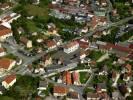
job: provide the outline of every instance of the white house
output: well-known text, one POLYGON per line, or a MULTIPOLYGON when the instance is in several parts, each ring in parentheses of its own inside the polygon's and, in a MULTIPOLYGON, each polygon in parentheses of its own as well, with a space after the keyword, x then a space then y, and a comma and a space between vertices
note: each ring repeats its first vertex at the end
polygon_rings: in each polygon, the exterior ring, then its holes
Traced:
POLYGON ((0 25, 0 41, 3 41, 7 38, 13 35, 12 32, 12 30, 2 25, 0 25))
POLYGON ((9 87, 13 86, 13 85, 16 81, 16 75, 12 74, 13 75, 8 75, 2 82, 2 86, 3 86, 7 89, 9 89, 9 87))
POLYGON ((69 43, 64 47, 64 52, 68 54, 73 52, 77 50, 79 47, 79 43, 77 41, 73 41, 69 43))
POLYGON ((48 85, 49 84, 45 81, 40 81, 39 83, 39 87, 36 89, 41 90, 46 90, 48 85))
POLYGON ((2 19, 2 22, 6 22, 11 23, 14 21, 12 20, 16 20, 22 15, 15 13, 10 13, 12 14, 8 15, 2 19))
POLYGON ((5 50, 2 48, 0 48, 0 57, 7 55, 6 54, 5 50))
POLYGON ((1 58, 0 61, 0 73, 4 73, 3 72, 11 70, 14 65, 15 67, 16 61, 11 59, 5 58, 1 58))

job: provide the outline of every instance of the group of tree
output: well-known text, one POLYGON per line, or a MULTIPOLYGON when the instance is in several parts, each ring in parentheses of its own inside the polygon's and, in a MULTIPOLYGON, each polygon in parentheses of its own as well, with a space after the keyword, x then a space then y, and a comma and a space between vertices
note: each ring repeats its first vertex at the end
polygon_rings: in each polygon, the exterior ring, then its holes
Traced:
POLYGON ((103 36, 99 39, 102 41, 113 43, 115 43, 117 41, 116 38, 115 38, 117 33, 119 29, 118 27, 112 27, 111 29, 111 33, 107 35, 101 35, 103 36))
POLYGON ((14 87, 12 87, 3 94, 3 96, 8 96, 14 98, 15 100, 18 99, 16 100, 21 100, 23 98, 25 100, 26 100, 29 95, 35 95, 36 94, 36 90, 39 82, 39 78, 34 78, 30 76, 18 76, 17 78, 17 82, 12 86, 14 87))

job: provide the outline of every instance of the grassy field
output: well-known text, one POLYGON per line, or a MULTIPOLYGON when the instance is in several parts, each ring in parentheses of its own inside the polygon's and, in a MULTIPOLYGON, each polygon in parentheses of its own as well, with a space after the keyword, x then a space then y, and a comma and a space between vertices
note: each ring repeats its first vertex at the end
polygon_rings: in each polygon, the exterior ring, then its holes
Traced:
POLYGON ((27 27, 30 32, 34 32, 38 31, 38 29, 33 21, 28 20, 26 23, 27 25, 27 27))
POLYGON ((82 72, 78 73, 80 74, 80 80, 81 84, 85 84, 89 77, 89 74, 86 72, 82 72))
POLYGON ((48 8, 44 7, 43 8, 38 6, 28 4, 28 5, 25 6, 25 8, 29 15, 36 16, 44 17, 47 18, 48 16, 48 8))
POLYGON ((92 59, 93 60, 97 60, 105 53, 103 53, 100 51, 91 51, 91 52, 88 57, 92 59))

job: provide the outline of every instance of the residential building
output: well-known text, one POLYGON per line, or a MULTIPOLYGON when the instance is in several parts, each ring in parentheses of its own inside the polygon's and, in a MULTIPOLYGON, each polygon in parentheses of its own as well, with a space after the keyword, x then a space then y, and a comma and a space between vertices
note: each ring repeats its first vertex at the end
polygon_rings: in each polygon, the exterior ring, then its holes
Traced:
POLYGON ((12 74, 12 75, 5 76, 7 77, 2 81, 2 86, 3 86, 7 89, 9 89, 9 87, 13 86, 13 85, 16 81, 16 75, 12 74))
POLYGON ((64 87, 60 86, 54 86, 53 89, 53 95, 56 96, 66 96, 68 91, 68 89, 64 87))
POLYGON ((106 92, 107 90, 106 84, 104 83, 97 83, 96 89, 97 93, 106 92))
POLYGON ((75 71, 72 73, 73 84, 78 85, 80 84, 79 77, 79 73, 75 71))
POLYGON ((62 41, 61 36, 54 36, 53 39, 56 43, 57 45, 58 46, 62 44, 62 41))
POLYGON ((39 87, 36 89, 41 90, 46 90, 48 86, 48 82, 47 84, 46 80, 42 81, 39 81, 39 87))
POLYGON ((21 15, 16 13, 12 13, 6 16, 2 19, 2 22, 6 22, 11 23, 14 21, 12 20, 17 20, 21 15))
POLYGON ((38 5, 40 2, 40 0, 32 0, 32 3, 36 5, 38 5))
POLYGON ((86 56, 86 52, 83 50, 81 50, 80 53, 80 58, 81 60, 85 58, 86 56))
POLYGON ((107 21, 107 20, 105 16, 93 16, 91 20, 91 29, 94 29, 98 26, 102 26, 106 25, 107 21))
POLYGON ((3 10, 9 9, 11 7, 9 3, 0 3, 0 9, 3 10))
POLYGON ((98 94, 96 93, 87 93, 87 100, 99 100, 100 98, 98 94))
POLYGON ((48 29, 48 33, 51 35, 57 35, 58 30, 55 25, 56 24, 50 23, 47 25, 48 29))
POLYGON ((79 47, 79 43, 77 41, 73 41, 69 43, 64 47, 64 52, 68 54, 73 52, 77 50, 79 47))
POLYGON ((72 82, 71 73, 69 71, 65 71, 64 73, 63 71, 63 83, 68 84, 68 85, 72 84, 72 82))
POLYGON ((46 43, 46 44, 48 48, 48 50, 52 50, 57 48, 56 42, 53 40, 48 40, 46 43))
POLYGON ((79 100, 79 94, 76 92, 71 91, 71 93, 70 91, 67 95, 67 99, 65 100, 79 100))
POLYGON ((32 46, 32 41, 28 39, 25 37, 20 37, 20 42, 24 44, 27 48, 31 48, 32 46))
POLYGON ((16 61, 8 58, 1 58, 0 61, 0 73, 4 73, 3 72, 11 70, 14 65, 15 67, 16 61))
POLYGON ((42 58, 44 67, 45 67, 52 64, 52 59, 50 55, 47 55, 42 58))
POLYGON ((7 38, 13 35, 12 32, 12 30, 2 25, 0 25, 0 41, 3 41, 7 38))
POLYGON ((88 39, 84 39, 84 38, 76 41, 79 43, 79 47, 84 50, 88 50, 89 48, 89 43, 88 39))
POLYGON ((0 48, 0 57, 7 55, 6 54, 5 50, 2 48, 0 48))

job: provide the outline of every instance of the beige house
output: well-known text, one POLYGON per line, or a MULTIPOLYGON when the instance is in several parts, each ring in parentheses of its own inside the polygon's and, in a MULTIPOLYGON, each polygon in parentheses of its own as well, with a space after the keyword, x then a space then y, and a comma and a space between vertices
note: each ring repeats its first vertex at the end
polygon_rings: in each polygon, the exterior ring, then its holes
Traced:
POLYGON ((31 48, 32 46, 32 41, 27 39, 26 37, 21 37, 20 40, 20 42, 24 44, 27 48, 31 48))
POLYGON ((9 87, 13 86, 13 85, 16 81, 16 75, 8 75, 2 82, 2 86, 3 86, 7 89, 9 89, 9 87))
POLYGON ((64 52, 68 54, 73 52, 77 50, 79 47, 79 43, 77 41, 73 41, 69 43, 64 47, 64 52))
POLYGON ((43 63, 45 67, 52 64, 52 58, 48 55, 46 55, 43 59, 43 63))

